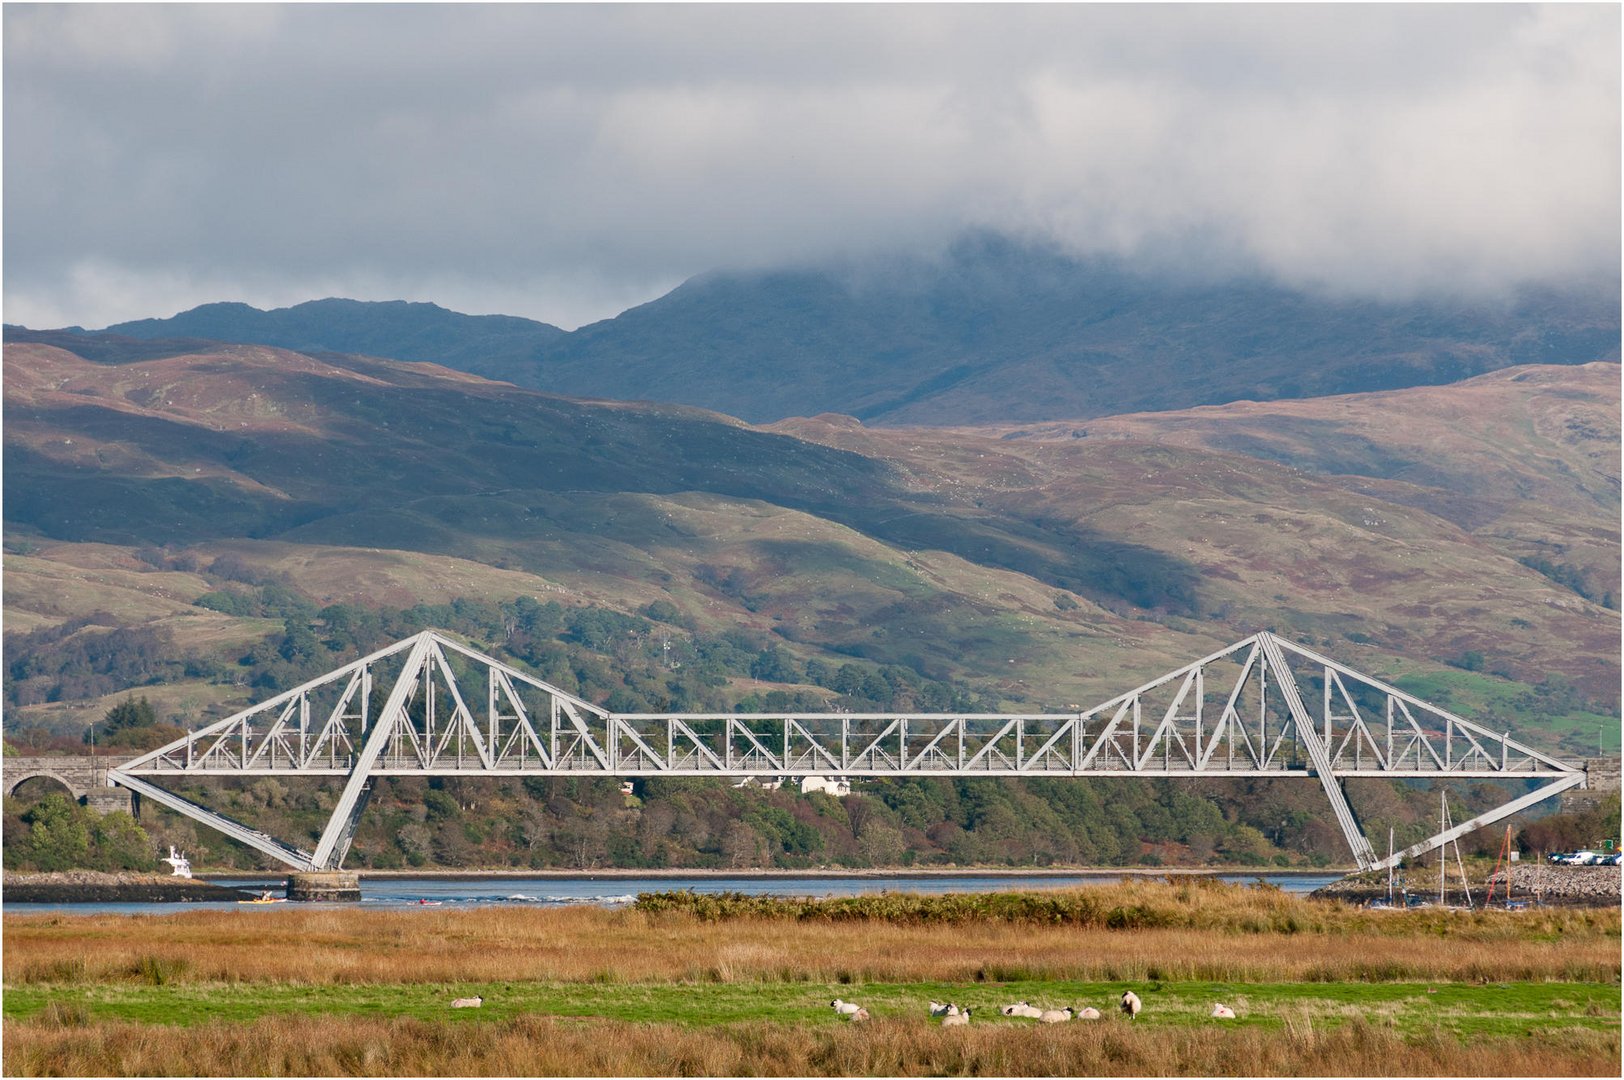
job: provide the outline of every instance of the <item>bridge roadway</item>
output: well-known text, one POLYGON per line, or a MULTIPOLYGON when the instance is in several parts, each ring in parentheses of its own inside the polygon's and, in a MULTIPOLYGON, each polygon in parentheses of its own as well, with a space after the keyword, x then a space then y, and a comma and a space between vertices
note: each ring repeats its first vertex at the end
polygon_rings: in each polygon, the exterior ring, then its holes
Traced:
POLYGON ((109 779, 303 870, 340 867, 376 776, 662 776, 1300 777, 1318 779, 1358 866, 1374 869, 1428 849, 1585 782, 1585 771, 1265 631, 1093 707, 1076 713, 967 715, 911 714, 613 714, 434 631, 425 631, 114 768, 109 779), (1348 802, 1343 783, 1357 777, 1520 780, 1544 785, 1417 846, 1379 860, 1348 802), (165 779, 260 776, 344 776, 344 788, 314 853, 293 848, 159 786, 165 779))

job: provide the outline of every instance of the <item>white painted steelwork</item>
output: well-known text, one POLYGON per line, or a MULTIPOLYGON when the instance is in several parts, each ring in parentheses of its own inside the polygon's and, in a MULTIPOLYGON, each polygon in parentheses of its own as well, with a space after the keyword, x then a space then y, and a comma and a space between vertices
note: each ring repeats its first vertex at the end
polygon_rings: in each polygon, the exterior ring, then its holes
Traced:
POLYGON ((657 776, 1318 777, 1356 862, 1363 869, 1384 868, 1586 781, 1584 771, 1268 632, 1261 632, 1086 711, 1056 714, 613 714, 434 631, 427 630, 116 767, 108 778, 302 870, 339 867, 375 776, 657 776), (1548 780, 1545 786, 1387 859, 1378 861, 1347 800, 1341 784, 1353 777, 1548 780), (159 779, 260 776, 344 776, 345 787, 314 852, 298 850, 159 787, 159 779))

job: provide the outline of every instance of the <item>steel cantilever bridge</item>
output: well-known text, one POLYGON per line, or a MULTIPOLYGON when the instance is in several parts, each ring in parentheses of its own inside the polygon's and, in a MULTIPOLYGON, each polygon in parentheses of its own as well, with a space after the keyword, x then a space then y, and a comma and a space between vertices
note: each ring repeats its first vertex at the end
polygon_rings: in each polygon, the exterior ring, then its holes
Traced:
POLYGON ((304 871, 340 867, 376 776, 758 776, 1197 777, 1318 778, 1358 866, 1383 869, 1585 782, 1586 772, 1268 632, 1261 632, 1083 712, 1057 714, 618 714, 609 712, 429 629, 109 770, 109 780, 304 871), (1350 808, 1342 783, 1355 778, 1521 779, 1542 785, 1482 815, 1380 860, 1350 808), (159 786, 166 778, 333 775, 347 780, 314 852, 297 849, 159 786))

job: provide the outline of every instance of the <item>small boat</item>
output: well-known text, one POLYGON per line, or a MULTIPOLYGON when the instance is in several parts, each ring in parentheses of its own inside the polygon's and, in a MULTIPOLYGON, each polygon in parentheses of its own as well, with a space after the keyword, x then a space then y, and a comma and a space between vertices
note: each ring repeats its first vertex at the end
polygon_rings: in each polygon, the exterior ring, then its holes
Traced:
POLYGON ((179 853, 172 844, 169 848, 169 856, 160 861, 170 864, 172 868, 172 876, 187 878, 192 877, 189 861, 183 853, 179 853))
POLYGON ((256 905, 287 903, 286 897, 274 897, 268 890, 259 897, 247 900, 239 900, 238 904, 256 905))
POLYGON ((430 900, 425 898, 421 898, 415 903, 419 906, 441 906, 442 901, 434 900, 430 900))

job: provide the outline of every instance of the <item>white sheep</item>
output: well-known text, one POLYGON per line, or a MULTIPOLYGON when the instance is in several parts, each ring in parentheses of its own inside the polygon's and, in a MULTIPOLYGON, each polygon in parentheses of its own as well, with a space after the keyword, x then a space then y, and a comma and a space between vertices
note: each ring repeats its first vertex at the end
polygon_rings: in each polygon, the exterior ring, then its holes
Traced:
POLYGON ((931 1017, 938 1017, 946 1015, 951 1011, 956 1011, 956 1006, 951 1003, 942 1003, 933 1000, 929 1002, 929 1009, 931 1017))
POLYGON ((1101 1017, 1100 1011, 1092 1007, 1084 1007, 1076 1012, 1076 1018, 1086 1020, 1096 1020, 1101 1017))
POLYGON ((1130 990, 1124 992, 1120 1001, 1120 1007, 1130 1020, 1134 1019, 1141 1011, 1142 1003, 1135 993, 1130 990))
POLYGON ((1072 1020, 1075 1012, 1069 1007, 1062 1010, 1043 1010, 1037 1018, 1041 1023, 1053 1023, 1066 1022, 1072 1020))
POLYGON ((845 1002, 839 999, 835 999, 830 1004, 833 1009, 838 1013, 842 1015, 852 1015, 859 1011, 860 1007, 853 1003, 845 1002))
POLYGON ((1216 1003, 1210 1015, 1211 1018, 1230 1019, 1236 1019, 1236 1014, 1232 1009, 1221 1003, 1216 1003))
POLYGON ((1041 1016, 1043 1010, 1034 1007, 1025 1001, 1012 1004, 1001 1009, 1002 1014, 1006 1016, 1030 1018, 1036 1019, 1041 1016))
POLYGON ((971 1009, 966 1008, 960 1012, 943 1017, 942 1026, 967 1026, 970 1021, 971 1009))
POLYGON ((870 1014, 866 1008, 858 1007, 849 1016, 850 1021, 854 1023, 862 1022, 870 1020, 870 1014))
POLYGON ((481 1008, 484 1000, 480 994, 475 996, 455 999, 450 1004, 451 1008, 481 1008))

